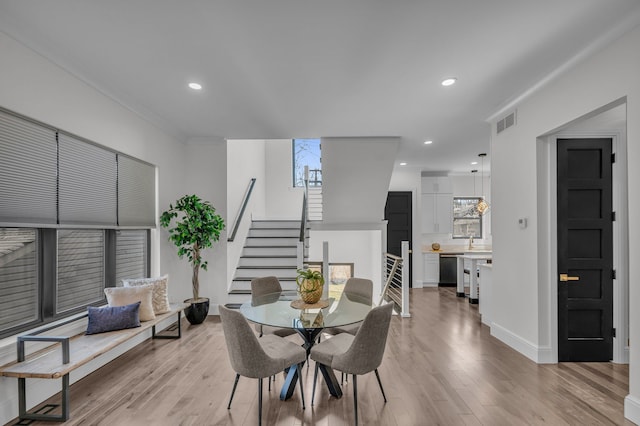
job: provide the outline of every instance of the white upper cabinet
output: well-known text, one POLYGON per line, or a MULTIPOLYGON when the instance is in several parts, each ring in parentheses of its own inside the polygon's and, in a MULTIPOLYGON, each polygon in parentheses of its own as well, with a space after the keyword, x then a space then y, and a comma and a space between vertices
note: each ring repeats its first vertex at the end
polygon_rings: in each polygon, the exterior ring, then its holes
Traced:
POLYGON ((422 212, 421 216, 422 220, 422 233, 441 233, 445 234, 453 232, 453 193, 451 181, 450 177, 444 176, 433 177, 422 177, 422 212))
POLYGON ((452 224, 453 194, 443 194, 439 193, 431 194, 426 193, 422 195, 422 233, 451 233, 453 226, 452 224))
POLYGON ((433 177, 422 177, 422 193, 434 194, 435 193, 444 193, 453 194, 451 179, 447 176, 435 176, 433 177))

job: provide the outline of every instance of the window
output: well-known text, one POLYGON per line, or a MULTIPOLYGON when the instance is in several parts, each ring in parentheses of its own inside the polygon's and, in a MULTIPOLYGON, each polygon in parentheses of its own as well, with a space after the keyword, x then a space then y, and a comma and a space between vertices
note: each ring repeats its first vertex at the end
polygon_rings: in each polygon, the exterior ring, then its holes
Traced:
MULTIPOLYGON (((329 285, 328 290, 329 297, 336 299, 336 300, 340 298, 347 280, 353 276, 354 270, 354 263, 329 263, 329 279, 325 278, 325 285, 329 285)), ((308 262, 309 269, 322 272, 322 262, 308 262)))
POLYGON ((123 279, 146 277, 149 268, 148 263, 148 241, 149 233, 145 230, 125 230, 120 231, 116 231, 116 252, 115 256, 116 262, 115 281, 118 285, 123 279))
POLYGON ((149 273, 150 231, 155 225, 155 166, 106 148, 92 142, 0 108, 0 222, 7 227, 0 229, 0 338, 83 311, 89 305, 105 304, 104 287, 115 286, 120 279, 146 277, 149 273))
POLYGON ((39 300, 38 271, 38 232, 34 229, 6 228, 0 228, 0 295, 0 332, 31 324, 38 321, 40 309, 39 300))
POLYGON ((150 231, 146 229, 129 230, 71 229, 0 228, 0 327, 0 338, 85 310, 87 306, 105 304, 104 287, 114 286, 124 278, 149 277, 149 245, 150 231))
POLYGON ((304 186, 304 170, 305 166, 309 166, 309 186, 321 186, 322 182, 321 161, 321 144, 320 139, 294 139, 292 144, 293 150, 293 182, 295 187, 300 187, 304 186))
POLYGON ((57 235, 57 273, 56 314, 58 314, 99 302, 104 299, 105 265, 105 238, 103 230, 58 230, 57 235))
POLYGON ((482 217, 475 207, 480 199, 479 197, 454 197, 453 210, 453 238, 458 238, 465 239, 471 237, 478 238, 482 238, 482 217))

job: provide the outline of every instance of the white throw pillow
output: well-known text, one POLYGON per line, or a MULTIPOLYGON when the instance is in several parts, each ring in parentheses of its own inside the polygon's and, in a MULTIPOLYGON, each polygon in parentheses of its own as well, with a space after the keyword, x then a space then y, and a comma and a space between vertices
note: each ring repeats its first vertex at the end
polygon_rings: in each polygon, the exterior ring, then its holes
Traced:
POLYGON ((153 310, 156 315, 162 314, 170 311, 171 309, 168 297, 168 275, 162 275, 164 276, 153 278, 129 279, 123 279, 122 283, 124 287, 133 287, 152 284, 153 285, 152 300, 153 310))
POLYGON ((153 284, 134 287, 108 287, 103 290, 107 298, 108 303, 110 307, 128 305, 140 301, 139 316, 140 321, 147 321, 155 319, 156 317, 153 309, 152 300, 153 284))

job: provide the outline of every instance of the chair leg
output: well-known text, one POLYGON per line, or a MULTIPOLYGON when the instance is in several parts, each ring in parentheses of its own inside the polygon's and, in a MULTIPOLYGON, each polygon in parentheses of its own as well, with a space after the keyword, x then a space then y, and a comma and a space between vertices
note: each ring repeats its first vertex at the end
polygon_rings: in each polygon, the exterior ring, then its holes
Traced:
POLYGON ((301 393, 302 405, 303 410, 306 409, 304 397, 304 393, 302 379, 302 373, 303 365, 302 363, 297 365, 298 373, 298 377, 300 392, 301 393))
POLYGON ((258 411, 259 409, 259 415, 258 424, 261 425, 262 417, 262 397, 263 379, 259 377, 258 382, 258 394, 259 406, 258 411))
POLYGON ((228 407, 226 408, 230 409, 231 405, 236 389, 240 376, 240 374, 236 374, 236 376, 232 390, 232 391, 228 405, 228 407))
POLYGON ((357 397, 357 377, 354 373, 353 376, 353 382, 354 402, 355 422, 356 426, 358 425, 358 416, 357 397))
POLYGON ((374 369, 377 380, 379 384, 380 389, 382 393, 384 400, 385 404, 387 401, 386 396, 383 388, 379 374, 377 369, 374 369))
POLYGON ((315 366, 314 376, 313 383, 312 396, 312 400, 311 404, 313 407, 314 403, 315 394, 317 379, 319 367, 318 363, 316 361, 315 366))

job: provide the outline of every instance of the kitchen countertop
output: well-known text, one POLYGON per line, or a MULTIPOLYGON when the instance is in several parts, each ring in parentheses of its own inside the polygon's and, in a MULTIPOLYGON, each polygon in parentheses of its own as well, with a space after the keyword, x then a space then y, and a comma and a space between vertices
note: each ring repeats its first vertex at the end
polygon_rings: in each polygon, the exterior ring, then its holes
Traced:
POLYGON ((472 253, 476 252, 481 253, 492 252, 492 247, 487 245, 474 245, 470 250, 467 244, 461 244, 459 245, 453 245, 441 246, 441 250, 433 250, 430 245, 422 245, 422 253, 452 254, 472 253))

